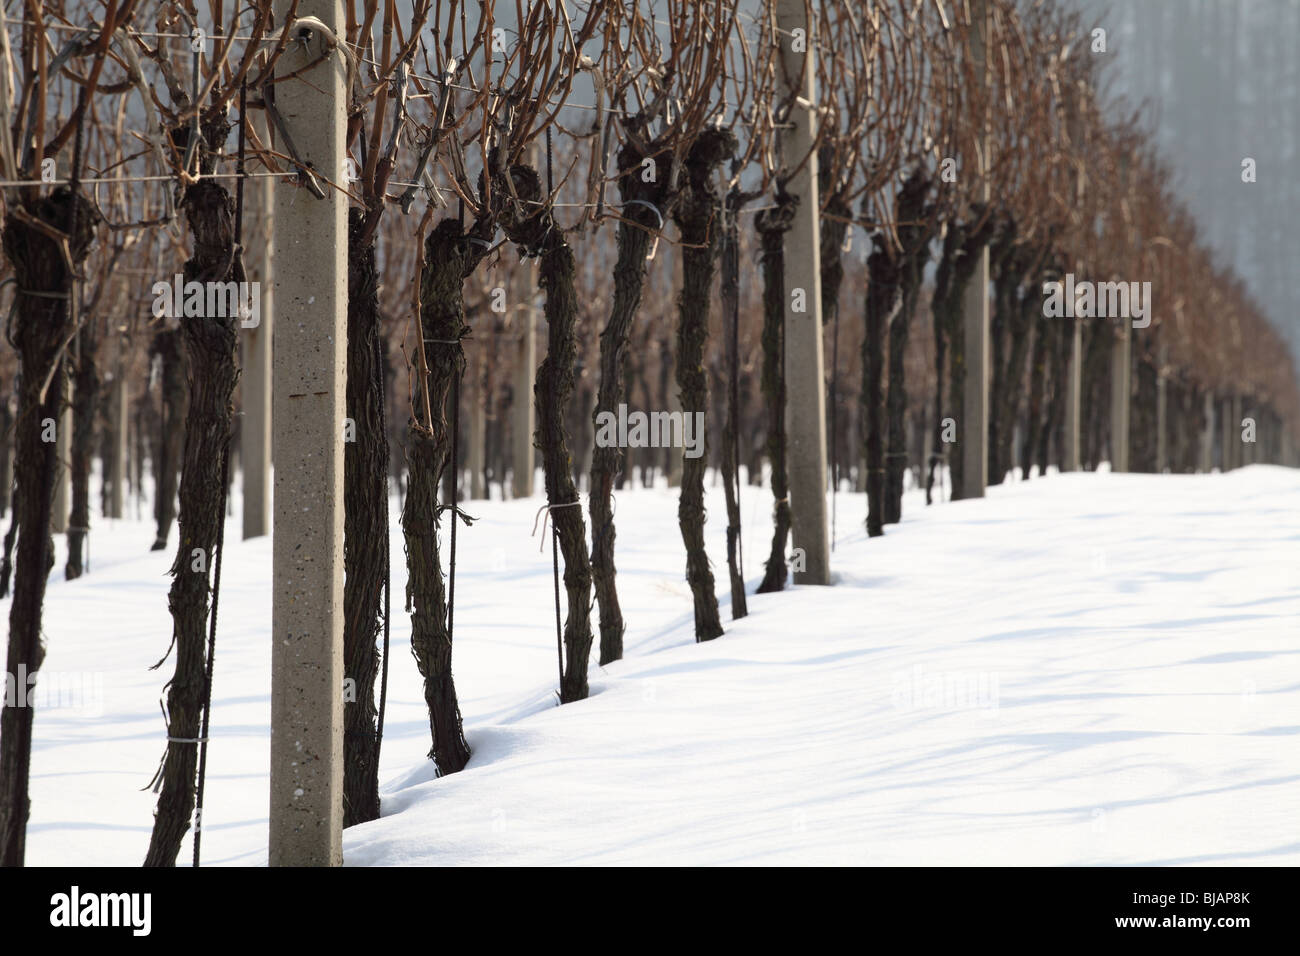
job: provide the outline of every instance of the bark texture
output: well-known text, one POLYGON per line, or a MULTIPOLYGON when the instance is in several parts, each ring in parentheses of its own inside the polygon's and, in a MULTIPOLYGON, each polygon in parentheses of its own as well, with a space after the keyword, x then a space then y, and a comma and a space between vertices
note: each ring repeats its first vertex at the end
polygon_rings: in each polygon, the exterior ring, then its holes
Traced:
POLYGON ((426 240, 421 285, 421 330, 426 371, 417 371, 407 449, 408 483, 402 519, 406 544, 408 575, 407 606, 412 622, 411 649, 424 683, 424 695, 430 719, 432 746, 429 754, 441 776, 462 770, 470 758, 452 673, 452 636, 448 627, 448 610, 439 554, 438 527, 440 514, 452 506, 439 504, 439 484, 448 464, 451 446, 447 405, 452 383, 464 373, 465 359, 460 340, 468 333, 463 302, 463 282, 482 258, 482 246, 471 242, 457 218, 442 219, 426 240))
POLYGON ((866 523, 868 535, 873 537, 883 535, 884 511, 884 443, 885 437, 884 402, 882 389, 885 341, 884 332, 895 319, 901 307, 901 270, 896 253, 888 247, 882 235, 878 234, 873 238, 873 250, 868 259, 868 277, 865 301, 865 332, 862 348, 862 402, 866 427, 865 442, 868 513, 866 523))
POLYGON ((157 356, 159 363, 159 419, 152 456, 155 482, 155 517, 158 532, 151 550, 162 550, 166 548, 175 515, 177 487, 184 439, 184 423, 187 417, 189 398, 187 387, 187 364, 180 328, 164 328, 155 334, 150 350, 151 358, 157 356))
MULTIPOLYGON (((617 234, 618 255, 614 270, 614 291, 609 320, 600 335, 600 378, 593 416, 594 434, 598 434, 601 415, 615 415, 626 394, 628 344, 632 326, 640 306, 645 275, 645 260, 651 243, 664 222, 665 206, 669 198, 665 176, 646 183, 641 175, 642 153, 630 142, 618 152, 619 184, 624 207, 617 234), (658 216, 642 202, 660 211, 658 216)), ((593 449, 590 476, 589 507, 592 526, 591 571, 599 609, 600 665, 622 658, 625 625, 616 589, 615 532, 612 509, 612 488, 623 472, 624 452, 620 447, 596 444, 593 449)))
MULTIPOLYGON (((168 747, 156 780, 161 789, 145 866, 173 866, 194 810, 198 746, 190 741, 198 737, 206 682, 206 655, 211 571, 215 563, 218 536, 225 517, 225 468, 232 427, 232 396, 237 380, 237 315, 208 314, 206 301, 203 315, 181 317, 180 328, 191 368, 190 388, 179 496, 178 543, 169 596, 176 664, 167 688, 168 747)), ((246 282, 246 277, 235 239, 235 202, 218 180, 205 179, 187 187, 182 205, 193 240, 193 253, 182 269, 185 282, 246 282)), ((210 172, 230 129, 223 111, 208 113, 203 122, 202 167, 210 172)))
MULTIPOLYGON (((702 362, 709 333, 711 294, 718 240, 721 198, 713 181, 716 168, 736 151, 736 137, 726 129, 708 129, 692 144, 683 167, 687 180, 673 214, 683 243, 683 275, 677 334, 676 373, 683 415, 708 411, 708 379, 702 362)), ((707 462, 707 439, 701 436, 702 454, 697 458, 683 458, 678 517, 687 553, 687 579, 693 593, 696 641, 711 640, 723 634, 710 563, 705 549, 703 483, 707 462)))
MULTIPOLYGON (((1025 364, 1030 352, 1031 331, 1036 316, 1040 316, 1042 309, 1041 284, 1029 280, 1038 275, 1048 251, 1045 245, 1029 245, 1014 239, 994 278, 996 315, 1005 317, 999 320, 999 341, 994 372, 995 386, 990 396, 989 484, 1000 484, 1015 466, 1013 443, 1014 431, 1019 415, 1025 380, 1025 364)), ((1017 235, 1014 222, 1006 227, 1013 237, 1017 235)))
MULTIPOLYGON (((17 284, 11 339, 19 357, 21 379, 14 433, 15 477, 14 510, 19 530, 7 653, 7 675, 37 675, 46 654, 40 631, 47 578, 54 561, 49 529, 56 462, 55 442, 48 440, 47 423, 60 421, 62 390, 59 386, 62 347, 72 328, 69 306, 73 272, 80 269, 93 239, 93 206, 62 186, 44 197, 23 198, 9 207, 0 240, 17 284), (67 235, 72 269, 51 233, 67 235), (53 370, 53 380, 42 396, 42 388, 53 370)), ((10 707, 0 700, 0 866, 20 866, 24 864, 26 827, 30 809, 28 786, 34 713, 26 696, 31 685, 24 679, 15 689, 24 706, 10 707)))
POLYGON ((97 323, 90 321, 83 326, 70 361, 73 431, 71 438, 69 472, 71 504, 67 530, 68 557, 65 567, 65 579, 70 580, 80 577, 85 570, 84 549, 90 525, 89 484, 92 457, 94 452, 95 420, 100 384, 96 361, 97 347, 97 323))
MULTIPOLYGON (((1027 334, 1033 339, 1030 357, 1030 373, 1026 412, 1026 424, 1019 454, 1022 480, 1029 480, 1039 443, 1047 430, 1046 413, 1047 400, 1046 393, 1049 367, 1059 323, 1044 318, 1040 307, 1029 311, 1027 315, 1027 334)), ((1043 274, 1042 282, 1052 281, 1054 274, 1043 274)))
POLYGON ((741 518, 739 499, 738 440, 740 424, 739 383, 739 270, 740 262, 738 218, 740 196, 734 187, 727 197, 727 215, 721 250, 722 273, 721 286, 722 309, 728 323, 726 342, 726 359, 728 371, 726 412, 723 429, 722 469, 728 521, 727 530, 727 558, 732 600, 731 611, 733 620, 748 616, 742 563, 741 518))
POLYGON ((773 509, 774 531, 764 576, 757 589, 757 593, 768 593, 784 589, 788 573, 786 551, 791 523, 787 467, 787 437, 785 425, 786 387, 784 364, 784 334, 786 303, 784 283, 784 237, 791 227, 797 206, 796 198, 781 190, 777 192, 775 208, 761 211, 755 216, 755 229, 759 233, 762 262, 763 287, 762 366, 761 385, 767 412, 766 449, 771 471, 770 480, 774 500, 773 509))
POLYGON ((588 666, 593 637, 590 618, 592 598, 592 573, 584 520, 577 491, 564 420, 574 392, 578 357, 576 341, 577 300, 574 255, 548 206, 538 204, 547 197, 535 168, 519 163, 509 169, 510 185, 499 172, 492 188, 499 199, 512 193, 524 203, 510 205, 501 212, 500 223, 508 238, 521 248, 521 255, 539 257, 539 286, 545 292, 544 314, 548 329, 547 355, 538 368, 534 389, 537 410, 535 445, 542 459, 549 514, 563 559, 567 614, 563 627, 564 667, 560 689, 561 704, 588 697, 588 666))
POLYGON ((12 482, 9 478, 11 474, 14 415, 7 388, 0 386, 0 435, 0 518, 8 515, 11 504, 12 482))
POLYGON ((903 477, 908 464, 907 432, 905 425, 907 405, 905 358, 911 325, 919 299, 924 270, 930 259, 930 242, 934 232, 927 205, 933 182, 922 168, 918 168, 909 177, 898 194, 899 280, 899 309, 888 326, 889 348, 888 387, 886 405, 888 443, 885 458, 885 483, 882 506, 884 524, 895 523, 901 520, 903 477))
POLYGON ((376 643, 382 623, 382 602, 388 567, 387 480, 388 445, 384 419, 385 384, 374 238, 365 234, 362 209, 349 209, 348 303, 346 409, 354 431, 344 445, 344 674, 355 682, 355 698, 344 702, 344 827, 379 818, 378 772, 379 744, 374 686, 381 659, 376 643))
POLYGON ((824 206, 820 229, 820 278, 822 294, 822 327, 831 329, 831 353, 828 371, 827 407, 828 463, 832 489, 838 492, 841 476, 844 423, 844 414, 840 407, 839 362, 839 298, 844 276, 844 244, 853 210, 844 197, 844 190, 836 188, 832 181, 832 171, 836 166, 831 147, 824 145, 821 149, 819 164, 819 195, 824 206))

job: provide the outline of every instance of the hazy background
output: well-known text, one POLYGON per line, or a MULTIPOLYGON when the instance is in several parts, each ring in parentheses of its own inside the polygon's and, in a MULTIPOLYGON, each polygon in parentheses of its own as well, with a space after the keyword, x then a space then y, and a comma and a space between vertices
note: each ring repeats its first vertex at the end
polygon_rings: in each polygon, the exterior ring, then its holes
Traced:
MULTIPOLYGON (((1175 171, 1174 191, 1195 216, 1203 239, 1244 280, 1250 292, 1290 343, 1293 360, 1300 370, 1300 297, 1291 279, 1300 246, 1300 151, 1297 147, 1297 125, 1300 121, 1300 0, 1056 0, 1065 7, 1079 10, 1086 24, 1107 29, 1107 49, 1101 82, 1120 112, 1141 107, 1164 159, 1175 171), (1256 183, 1241 182, 1241 162, 1247 156, 1256 160, 1256 183)), ((590 81, 581 76, 574 86, 572 102, 594 103, 590 81)), ((511 3, 499 9, 496 23, 512 35, 516 29, 511 3)), ((761 9, 756 0, 742 0, 741 7, 752 16, 761 9)), ((410 0, 399 0, 399 6, 408 17, 410 0)))
POLYGON ((1197 219, 1204 240, 1243 278, 1252 294, 1290 343, 1293 360, 1300 366, 1300 299, 1295 288, 1296 257, 1300 250, 1300 156, 1297 149, 1297 124, 1300 120, 1300 67, 1296 64, 1300 42, 1300 0, 1060 0, 1080 11, 1089 23, 1107 29, 1107 61, 1102 73, 1112 92, 1149 107, 1146 114, 1164 158, 1176 170, 1176 191, 1197 219), (1243 157, 1257 160, 1257 183, 1244 185, 1241 179, 1243 157))

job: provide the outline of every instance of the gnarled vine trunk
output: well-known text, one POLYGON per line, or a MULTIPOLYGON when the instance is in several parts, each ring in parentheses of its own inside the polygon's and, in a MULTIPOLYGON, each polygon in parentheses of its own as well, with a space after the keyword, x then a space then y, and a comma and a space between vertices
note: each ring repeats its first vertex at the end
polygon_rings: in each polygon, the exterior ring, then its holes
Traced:
MULTIPOLYGON (((450 441, 448 397, 452 384, 464 373, 465 359, 460 340, 468 333, 463 302, 463 282, 482 259, 482 246, 470 240, 458 219, 444 218, 426 238, 420 290, 423 367, 417 367, 407 448, 408 484, 402 519, 406 545, 408 573, 407 607, 412 619, 411 649, 423 681, 432 739, 430 754, 440 776, 461 771, 470 758, 452 673, 452 637, 448 625, 448 610, 439 554, 438 527, 440 513, 452 505, 439 505, 439 486, 450 457, 450 441)), ((454 511, 450 511, 450 521, 459 520, 454 511)))
POLYGON ((1027 245, 1019 240, 1016 224, 1009 219, 1005 227, 1004 251, 994 275, 997 339, 994 355, 993 382, 989 400, 990 422, 988 461, 989 485, 1003 483, 1007 473, 1014 470, 1013 440, 1024 384, 1026 359, 1029 355, 1030 335, 1035 315, 1042 312, 1041 286, 1027 281, 1029 277, 1038 275, 1049 248, 1044 245, 1027 245))
MULTIPOLYGON (((1053 345, 1059 322, 1045 318, 1040 307, 1029 310, 1027 314, 1027 334, 1033 337, 1033 345, 1030 357, 1030 376, 1026 415, 1026 426, 1019 454, 1022 481, 1030 478, 1036 452, 1042 437, 1047 431, 1045 391, 1050 362, 1053 354, 1053 345)), ((1043 282, 1051 281, 1050 275, 1044 273, 1043 282)))
POLYGON ((722 470, 727 513, 727 557, 732 601, 731 608, 733 620, 747 616, 747 603, 742 567, 738 440, 740 424, 739 385, 739 270, 740 262, 738 216, 740 209, 740 193, 734 187, 726 197, 727 209, 726 225, 722 238, 721 259, 722 267, 721 288, 722 310, 728 324, 725 350, 728 373, 726 411, 722 437, 722 470))
POLYGON ((172 327, 163 329, 156 333, 150 347, 150 355, 159 358, 159 407, 156 437, 152 454, 155 483, 155 519, 157 523, 156 537, 151 550, 165 550, 175 515, 177 487, 184 439, 184 423, 187 417, 189 398, 187 386, 187 364, 180 328, 172 327))
POLYGON ((884 405, 882 388, 885 340, 884 331, 895 319, 902 303, 900 283, 902 273, 896 252, 888 248, 883 237, 878 234, 873 238, 874 249, 868 258, 868 278, 865 299, 865 331, 862 347, 863 380, 861 397, 866 428, 865 441, 868 511, 866 525, 869 537, 883 535, 884 509, 884 405))
POLYGON ((823 329, 832 328, 832 344, 828 364, 829 370, 827 396, 828 467, 832 489, 838 490, 841 464, 840 454, 844 446, 840 439, 845 427, 840 402, 841 391, 838 379, 839 298, 844 276, 845 239, 849 232, 853 210, 844 197, 848 190, 842 180, 838 185, 833 180, 833 171, 837 167, 833 149, 828 143, 820 147, 818 169, 819 193, 823 206, 820 228, 820 244, 819 255, 822 311, 821 320, 823 329))
MULTIPOLYGON (((540 255, 539 284, 545 294, 544 313, 548 329, 548 351, 538 370, 534 389, 537 409, 535 444, 541 455, 550 517, 564 561, 564 579, 568 612, 563 627, 565 665, 559 692, 562 704, 588 697, 588 664, 593 637, 590 619, 592 572, 586 541, 586 529, 574 480, 564 422, 575 384, 577 299, 574 256, 548 206, 535 205, 545 198, 539 175, 534 168, 519 163, 509 170, 515 194, 530 212, 502 214, 502 230, 528 255, 540 255)), ((503 180, 493 185, 498 196, 508 194, 503 180)))
POLYGON ((1021 271, 1018 279, 1019 291, 1012 295, 1012 310, 1009 329, 1010 339, 1006 370, 1004 374, 1004 388, 1001 396, 998 413, 1001 424, 997 450, 998 472, 1000 480, 1016 468, 1013 443, 1015 425, 1019 415, 1025 375, 1025 363, 1030 353, 1031 333, 1035 318, 1042 311, 1040 287, 1025 281, 1026 276, 1034 274, 1042 255, 1036 255, 1030 267, 1021 271))
POLYGON ((989 273, 993 287, 993 303, 989 327, 989 347, 988 414, 986 444, 987 479, 990 486, 1001 483, 1002 478, 998 455, 1001 444, 1002 423, 1000 417, 1002 397, 1006 387, 1005 379, 1010 320, 1010 314, 1014 309, 1016 284, 1014 258, 1014 247, 1016 232, 1014 222, 1008 217, 1001 217, 997 234, 989 248, 989 273))
POLYGON ((883 498, 883 521, 887 524, 900 522, 904 475, 908 462, 907 435, 905 425, 907 402, 905 357, 912 322, 919 299, 924 269, 930 258, 929 244, 934 231, 925 207, 932 183, 924 169, 918 167, 907 179, 898 195, 898 225, 896 229, 900 241, 899 308, 888 328, 889 340, 888 388, 886 402, 888 443, 885 458, 885 484, 883 498))
POLYGON ((784 237, 791 227, 797 206, 797 198, 780 188, 775 198, 775 208, 760 211, 755 218, 755 228, 759 235, 762 258, 763 294, 762 358, 761 385, 767 411, 766 448, 771 470, 770 481, 774 499, 773 510, 774 531, 764 576, 757 590, 758 594, 783 590, 787 576, 786 549, 791 523, 786 455, 787 441, 785 426, 786 396, 784 336, 786 305, 784 285, 784 237))
MULTIPOLYGON (((629 142, 618 152, 619 184, 624 206, 617 234, 618 257, 614 269, 614 291, 609 320, 600 335, 600 378, 593 416, 594 433, 599 436, 601 416, 614 415, 626 396, 628 342, 632 326, 640 305, 645 275, 646 256, 655 235, 663 225, 668 194, 666 177, 646 182, 641 174, 643 155, 629 142)), ((625 626, 616 588, 615 535, 611 498, 614 485, 623 472, 624 451, 616 444, 602 446, 598 441, 593 449, 590 473, 589 508, 592 525, 591 570, 599 612, 600 647, 599 662, 603 665, 622 658, 625 626)))
POLYGON ((1057 326, 1049 335, 1050 350, 1048 360, 1054 367, 1048 378, 1046 408, 1043 427, 1040 433, 1035 453, 1040 477, 1045 475, 1049 460, 1051 445, 1056 444, 1058 462, 1064 461, 1063 427, 1066 384, 1073 332, 1071 323, 1078 319, 1057 320, 1043 324, 1057 326))
POLYGON ((11 505, 12 483, 12 430, 14 423, 14 415, 7 388, 0 384, 0 518, 7 516, 11 505))
POLYGON ((21 366, 17 416, 14 426, 15 481, 14 510, 19 531, 7 653, 7 672, 16 681, 15 707, 0 700, 0 866, 20 866, 24 864, 26 828, 30 807, 28 792, 33 719, 28 683, 39 672, 45 653, 41 633, 42 616, 47 577, 55 559, 49 530, 56 463, 55 443, 49 440, 51 426, 60 420, 62 347, 72 328, 69 307, 73 272, 79 270, 93 240, 93 206, 63 186, 45 196, 20 199, 9 207, 2 233, 3 248, 13 270, 17 288, 11 335, 21 366), (71 257, 71 270, 60 246, 41 226, 70 236, 65 246, 71 257))
MULTIPOLYGON (((708 383, 703 364, 705 346, 709 335, 710 308, 715 256, 717 251, 721 200, 713 181, 716 168, 736 151, 736 137, 727 129, 709 129, 702 133, 692 145, 684 163, 685 187, 673 213, 683 244, 682 288, 679 298, 676 369, 683 416, 708 411, 708 383)), ((707 462, 707 432, 700 436, 700 456, 693 458, 683 457, 678 516, 687 555, 687 578, 694 600, 696 641, 711 640, 723 634, 710 563, 705 549, 703 483, 707 462)))
MULTIPOLYGON (((157 777, 161 788, 145 866, 173 866, 193 814, 200 720, 206 685, 206 647, 211 573, 224 516, 225 479, 233 417, 232 396, 237 380, 237 316, 208 313, 229 311, 206 295, 203 314, 179 318, 180 329, 190 362, 190 392, 179 493, 178 544, 169 595, 176 663, 167 691, 168 746, 157 777)), ((187 187, 182 204, 194 243, 193 253, 183 268, 184 282, 245 283, 243 260, 235 244, 235 204, 220 180, 204 179, 187 187)), ((201 168, 210 173, 230 128, 223 109, 204 116, 201 168)))
POLYGON ((94 445, 95 417, 100 384, 96 361, 97 341, 97 323, 90 321, 84 325, 75 342, 71 359, 73 433, 69 449, 70 465, 69 470, 71 506, 67 530, 68 556, 65 568, 65 579, 77 579, 85 571, 83 552, 90 525, 89 482, 94 445))
POLYGON ((382 622, 382 602, 388 567, 387 481, 388 447, 384 416, 385 384, 374 237, 365 235, 363 210, 353 206, 349 211, 346 409, 353 433, 344 437, 344 675, 355 682, 344 704, 344 827, 379 818, 378 786, 379 741, 374 688, 380 660, 376 643, 382 622))

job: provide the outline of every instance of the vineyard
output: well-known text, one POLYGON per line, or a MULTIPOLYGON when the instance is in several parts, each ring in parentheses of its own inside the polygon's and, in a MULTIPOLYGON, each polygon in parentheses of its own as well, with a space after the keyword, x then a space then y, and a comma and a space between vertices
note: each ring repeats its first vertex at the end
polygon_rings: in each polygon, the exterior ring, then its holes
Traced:
MULTIPOLYGON (((133 700, 160 758, 150 787, 154 813, 136 862, 162 867, 201 861, 211 709, 223 678, 224 628, 255 601, 273 608, 257 636, 270 664, 270 863, 341 864, 343 831, 391 813, 380 770, 391 682, 419 689, 392 704, 421 724, 430 780, 471 770, 477 753, 453 672, 462 632, 495 619, 544 623, 557 712, 595 695, 592 677, 654 645, 647 634, 682 615, 696 642, 722 641, 760 599, 772 649, 821 629, 845 657, 855 646, 827 623, 870 618, 876 553, 919 564, 944 551, 942 520, 997 487, 1024 497, 1092 471, 1167 485, 1255 465, 1300 466, 1300 385, 1286 340, 1201 232, 1154 140, 1152 110, 1109 93, 1107 31, 1054 0, 392 0, 210 0, 32 0, 0 10, 0 173, 6 337, 0 348, 0 595, 9 598, 6 699, 0 715, 0 863, 26 863, 33 753, 42 711, 22 702, 51 646, 96 627, 94 605, 75 591, 150 548, 171 559, 166 586, 138 590, 152 658, 128 661, 154 689, 133 700), (669 563, 683 587, 656 596, 626 566, 632 559, 669 563), (488 551, 512 568, 518 539, 546 575, 484 577, 488 551), (269 581, 238 564, 256 552, 269 581), (267 536, 265 553, 231 548, 267 536), (392 653, 397 627, 412 657, 392 653)), ((1283 480, 1228 476, 1219 488, 1283 489, 1283 480)), ((367 829, 357 859, 384 863, 383 838, 367 829)), ((1026 507, 1045 523, 1063 499, 1031 497, 1026 507)), ((1206 519, 1227 550, 1231 520, 1206 519)), ((564 738, 559 751, 580 762, 586 747, 564 738)), ((635 749, 638 720, 618 724, 635 749)), ((1229 173, 1253 184, 1253 162, 1229 173)))

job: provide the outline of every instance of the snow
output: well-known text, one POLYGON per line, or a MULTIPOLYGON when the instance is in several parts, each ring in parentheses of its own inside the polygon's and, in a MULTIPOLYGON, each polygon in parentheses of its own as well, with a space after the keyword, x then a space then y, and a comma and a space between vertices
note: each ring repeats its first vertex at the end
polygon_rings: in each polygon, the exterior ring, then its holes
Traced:
MULTIPOLYGON (((835 586, 749 596, 750 617, 729 621, 721 487, 710 488, 708 537, 727 634, 696 645, 673 492, 661 488, 617 493, 619 591, 628 625, 625 661, 591 669, 591 699, 555 706, 556 657, 550 551, 529 535, 540 499, 469 503, 479 521, 459 534, 454 670, 473 758, 465 772, 437 780, 427 759, 429 728, 401 604, 405 566, 396 502, 393 507, 394 622, 389 707, 381 769, 382 819, 345 831, 348 864, 1060 864, 1300 864, 1300 471, 1255 465, 1224 476, 1055 475, 991 489, 988 499, 926 506, 916 491, 906 497, 903 522, 872 541, 862 533, 863 496, 840 494, 835 586)), ((155 796, 145 788, 163 751, 165 728, 157 705, 174 660, 150 672, 171 638, 166 596, 172 552, 149 552, 150 522, 97 522, 89 577, 64 583, 62 544, 47 599, 45 685, 82 690, 37 709, 28 858, 34 864, 139 865, 147 847, 155 796)), ((268 802, 271 540, 240 542, 237 501, 223 570, 203 846, 205 864, 265 864, 268 802)), ((748 587, 757 586, 770 538, 770 491, 743 487, 748 587)))

